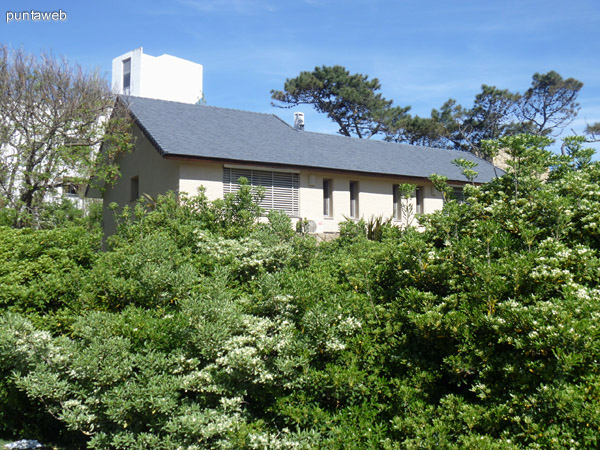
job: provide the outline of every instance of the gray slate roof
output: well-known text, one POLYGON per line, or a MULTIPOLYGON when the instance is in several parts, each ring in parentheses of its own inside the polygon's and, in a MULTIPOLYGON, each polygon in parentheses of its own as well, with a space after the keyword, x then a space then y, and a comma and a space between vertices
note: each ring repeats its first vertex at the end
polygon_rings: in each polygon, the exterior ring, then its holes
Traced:
MULTIPOLYGON (((467 152, 408 145, 297 130, 272 114, 259 113, 135 97, 125 99, 136 122, 163 155, 221 160, 243 163, 340 170, 362 173, 425 178, 434 173, 444 175, 453 181, 467 181, 452 161, 460 157, 478 162, 476 182, 488 182, 496 176, 493 165, 467 152)), ((502 170, 497 170, 498 175, 502 174, 502 170)))

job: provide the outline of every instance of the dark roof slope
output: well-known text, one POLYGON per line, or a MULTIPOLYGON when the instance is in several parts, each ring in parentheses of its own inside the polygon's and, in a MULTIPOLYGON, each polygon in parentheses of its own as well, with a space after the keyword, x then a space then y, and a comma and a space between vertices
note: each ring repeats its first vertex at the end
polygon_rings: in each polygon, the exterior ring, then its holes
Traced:
POLYGON ((467 152, 407 145, 296 130, 274 115, 136 97, 125 99, 137 123, 163 155, 245 162, 244 163, 280 165, 318 169, 332 169, 364 173, 425 178, 434 173, 443 175, 454 181, 467 181, 452 161, 460 157, 478 162, 476 182, 487 182, 496 176, 493 165, 467 152))

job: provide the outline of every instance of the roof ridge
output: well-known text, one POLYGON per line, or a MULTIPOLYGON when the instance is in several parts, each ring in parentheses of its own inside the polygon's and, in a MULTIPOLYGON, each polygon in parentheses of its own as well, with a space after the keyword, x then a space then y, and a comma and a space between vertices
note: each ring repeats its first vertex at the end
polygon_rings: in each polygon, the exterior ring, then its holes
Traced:
POLYGON ((388 141, 381 139, 360 138, 352 136, 348 136, 340 134, 334 134, 323 132, 314 131, 306 130, 302 130, 303 133, 326 136, 337 138, 343 138, 353 140, 361 140, 367 142, 379 143, 384 144, 397 146, 410 147, 416 150, 428 149, 451 152, 456 152, 459 154, 466 154, 470 155, 483 159, 479 157, 473 153, 462 150, 453 149, 420 145, 403 143, 399 142, 388 141))
POLYGON ((252 111, 236 108, 216 106, 214 105, 204 105, 175 101, 171 100, 157 99, 147 97, 135 96, 123 96, 119 96, 126 99, 140 99, 143 101, 163 102, 167 103, 183 105, 187 107, 191 107, 210 108, 220 110, 241 112, 260 115, 273 116, 277 118, 289 126, 290 125, 274 113, 252 111))

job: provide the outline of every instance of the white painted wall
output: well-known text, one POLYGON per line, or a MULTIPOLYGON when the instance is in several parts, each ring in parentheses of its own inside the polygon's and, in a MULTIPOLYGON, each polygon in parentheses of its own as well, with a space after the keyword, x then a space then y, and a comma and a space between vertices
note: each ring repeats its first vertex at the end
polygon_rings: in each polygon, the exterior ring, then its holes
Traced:
POLYGON ((156 57, 142 53, 144 48, 140 47, 117 57, 112 60, 112 90, 118 94, 127 94, 123 88, 123 61, 129 58, 131 59, 131 79, 129 95, 187 103, 195 103, 202 98, 203 86, 203 65, 166 54, 156 57))

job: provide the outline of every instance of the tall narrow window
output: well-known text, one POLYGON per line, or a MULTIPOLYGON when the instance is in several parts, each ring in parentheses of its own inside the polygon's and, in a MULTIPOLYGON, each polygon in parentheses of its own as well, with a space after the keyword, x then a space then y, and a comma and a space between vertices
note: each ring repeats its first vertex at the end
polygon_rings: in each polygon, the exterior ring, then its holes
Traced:
POLYGON ((332 217, 332 179, 323 179, 323 215, 326 217, 332 217))
POLYGON ((464 201, 464 196, 463 187, 461 186, 452 186, 452 198, 458 202, 459 203, 463 203, 464 201))
POLYGON ((349 185, 350 195, 350 218, 358 218, 359 213, 358 192, 359 194, 358 186, 358 182, 352 180, 349 185))
POLYGON ((416 203, 416 212, 417 214, 421 214, 424 212, 423 207, 423 187, 419 186, 417 186, 415 191, 416 203))
POLYGON ((139 176, 135 176, 130 179, 130 201, 136 201, 139 197, 139 176))
POLYGON ((131 58, 126 58, 128 59, 123 60, 123 93, 127 95, 130 93, 131 81, 131 58))
POLYGON ((393 198, 393 216, 394 220, 401 220, 401 210, 400 197, 399 188, 398 184, 393 184, 392 188, 393 198))

